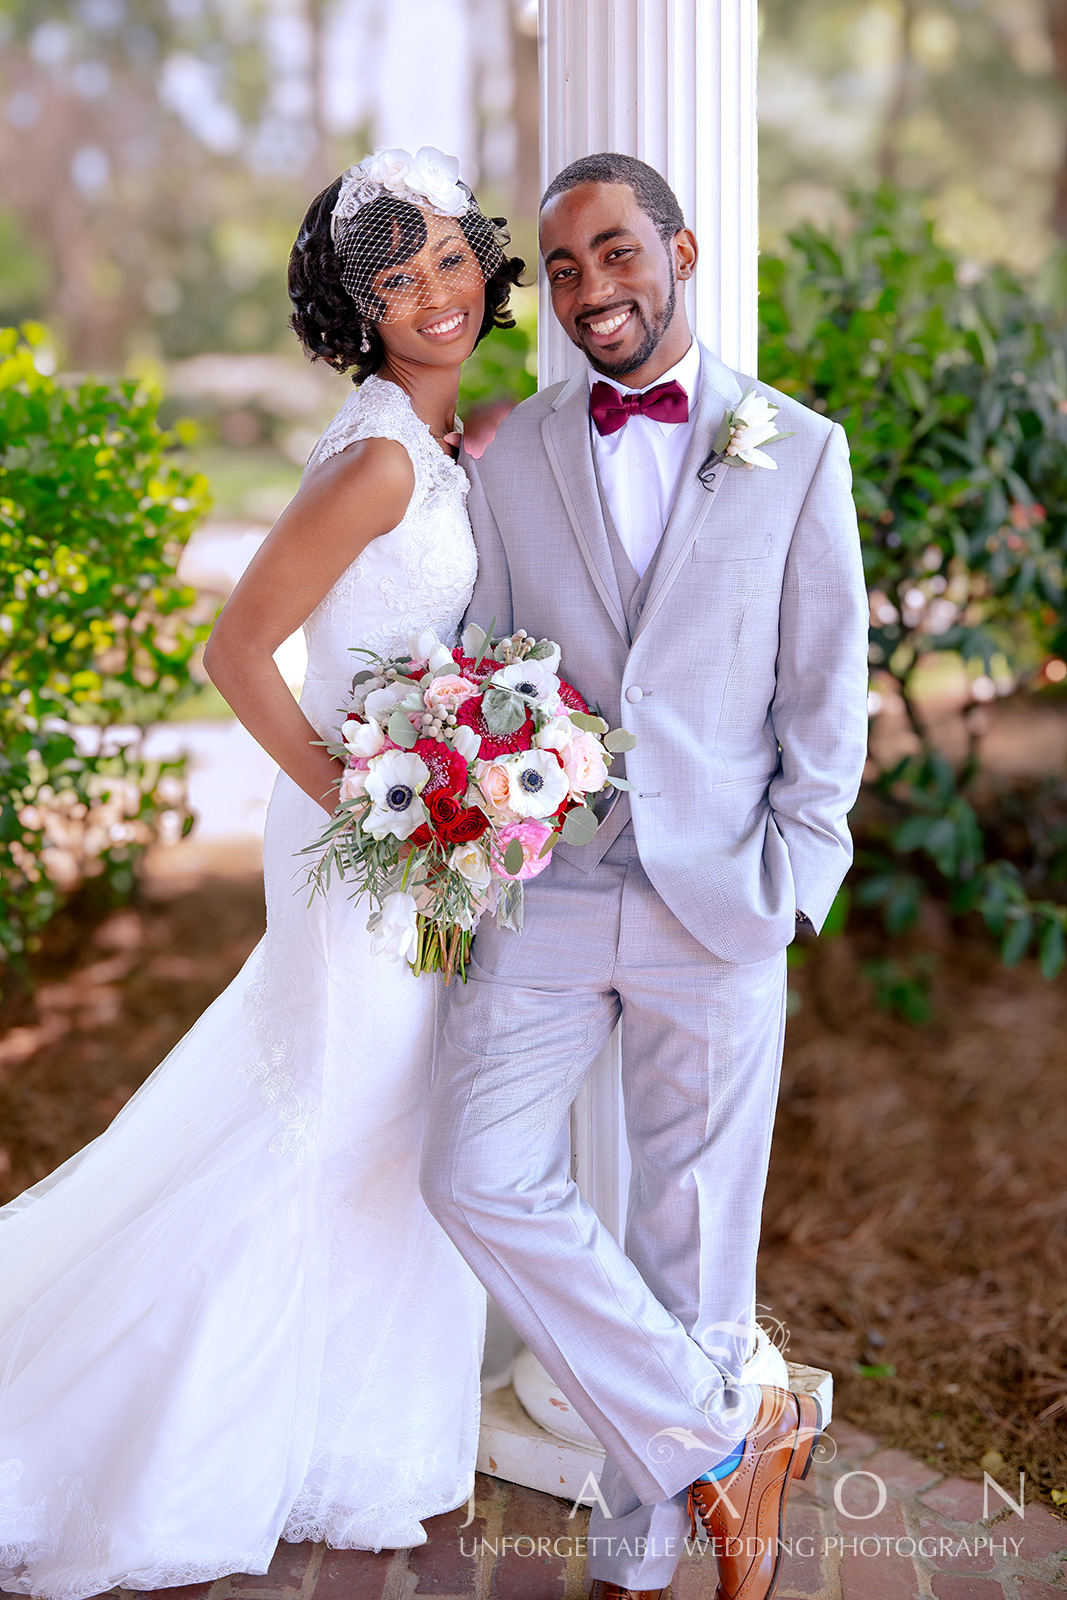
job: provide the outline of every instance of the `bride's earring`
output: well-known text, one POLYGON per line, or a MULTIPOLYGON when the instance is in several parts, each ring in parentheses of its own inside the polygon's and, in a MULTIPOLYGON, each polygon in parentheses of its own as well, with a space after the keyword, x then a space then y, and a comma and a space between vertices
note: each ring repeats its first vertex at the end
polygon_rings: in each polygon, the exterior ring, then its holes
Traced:
POLYGON ((360 345, 360 350, 363 355, 369 354, 371 347, 367 329, 364 324, 362 331, 362 335, 360 345))

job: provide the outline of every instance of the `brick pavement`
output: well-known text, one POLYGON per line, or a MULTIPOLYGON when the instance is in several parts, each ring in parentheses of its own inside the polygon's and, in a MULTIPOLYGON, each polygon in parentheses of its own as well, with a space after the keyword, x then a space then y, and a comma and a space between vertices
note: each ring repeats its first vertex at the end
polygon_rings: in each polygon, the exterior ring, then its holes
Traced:
MULTIPOLYGON (((949 1477, 902 1451, 880 1448, 877 1440, 842 1420, 831 1425, 832 1444, 807 1481, 792 1486, 779 1600, 1058 1600, 1067 1600, 1067 1522, 1035 1501, 1019 1516, 992 1490, 985 1508, 981 1483, 949 1477)), ((407 1600, 430 1595, 439 1600, 585 1600, 587 1589, 581 1545, 589 1514, 554 1498, 479 1474, 476 1485, 474 1519, 466 1527, 467 1508, 426 1520, 428 1542, 409 1551, 331 1551, 320 1545, 281 1545, 266 1576, 236 1575, 212 1584, 159 1591, 158 1600, 407 1600)), ((712 1557, 695 1553, 680 1561, 670 1600, 713 1600, 717 1580, 712 1557)), ((144 1596, 117 1589, 123 1600, 144 1600, 144 1596)))

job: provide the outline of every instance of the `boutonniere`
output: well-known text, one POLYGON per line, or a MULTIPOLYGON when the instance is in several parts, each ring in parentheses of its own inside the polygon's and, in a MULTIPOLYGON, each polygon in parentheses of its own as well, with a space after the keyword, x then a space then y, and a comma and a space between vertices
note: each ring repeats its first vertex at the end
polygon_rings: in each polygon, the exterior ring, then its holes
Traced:
POLYGON ((779 432, 775 421, 779 407, 765 398, 756 394, 754 385, 750 385, 735 408, 726 411, 714 438, 711 452, 702 465, 698 475, 705 487, 710 487, 708 475, 720 463, 744 466, 750 470, 757 466, 777 471, 777 462, 760 448, 792 436, 792 432, 779 432))

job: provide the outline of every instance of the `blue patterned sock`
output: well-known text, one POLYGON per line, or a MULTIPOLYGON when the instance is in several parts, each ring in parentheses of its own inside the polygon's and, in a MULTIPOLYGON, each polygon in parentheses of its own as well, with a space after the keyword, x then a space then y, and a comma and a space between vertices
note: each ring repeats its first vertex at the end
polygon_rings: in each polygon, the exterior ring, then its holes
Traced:
POLYGON ((740 1464, 744 1451, 745 1441, 742 1440, 731 1455, 726 1458, 709 1471, 701 1475, 694 1482, 712 1482, 727 1476, 740 1464))

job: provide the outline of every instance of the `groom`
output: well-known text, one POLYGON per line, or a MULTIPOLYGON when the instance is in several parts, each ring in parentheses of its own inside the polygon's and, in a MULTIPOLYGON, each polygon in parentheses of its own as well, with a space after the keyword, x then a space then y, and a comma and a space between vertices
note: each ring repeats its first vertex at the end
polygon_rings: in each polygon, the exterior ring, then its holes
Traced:
POLYGON ((610 152, 577 160, 552 182, 541 205, 540 245, 556 318, 586 358, 586 370, 519 405, 477 466, 466 458, 480 572, 468 617, 501 635, 519 627, 562 646, 562 673, 607 720, 638 735, 626 767, 632 789, 619 794, 591 844, 556 847, 548 870, 526 885, 525 927, 519 936, 483 922, 466 986, 454 991, 438 1051, 422 1168, 423 1194, 434 1215, 608 1453, 589 1528, 590 1573, 596 1600, 658 1595, 667 1587, 696 1513, 714 1541, 722 1600, 768 1600, 778 1580, 778 1538, 789 1480, 805 1473, 821 1422, 813 1399, 740 1380, 754 1341, 756 1251, 783 1045, 787 947, 802 916, 820 928, 852 856, 845 817, 856 796, 866 750, 867 612, 846 443, 842 428, 762 385, 786 437, 764 447, 766 465, 706 464, 721 422, 749 385, 691 337, 683 293, 698 251, 669 185, 644 162, 610 152), (568 1112, 597 1054, 621 1017, 623 1094, 633 1171, 623 1252, 570 1180, 568 1112))

